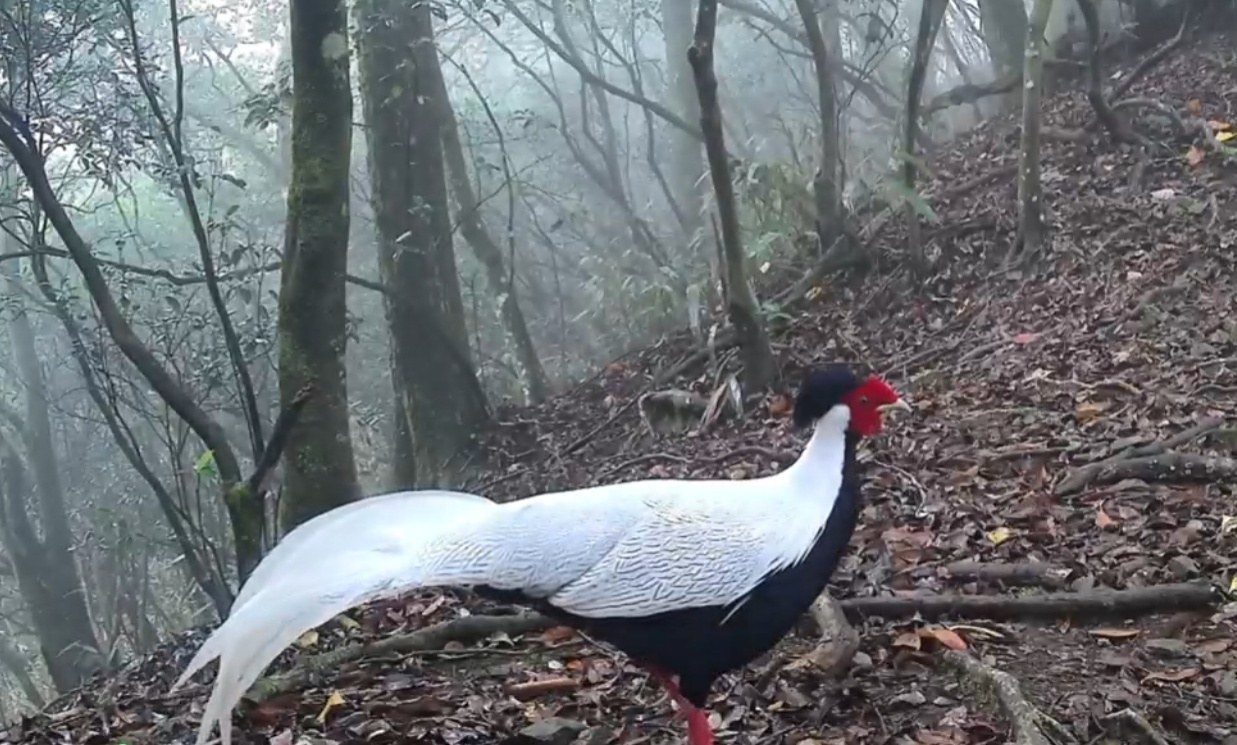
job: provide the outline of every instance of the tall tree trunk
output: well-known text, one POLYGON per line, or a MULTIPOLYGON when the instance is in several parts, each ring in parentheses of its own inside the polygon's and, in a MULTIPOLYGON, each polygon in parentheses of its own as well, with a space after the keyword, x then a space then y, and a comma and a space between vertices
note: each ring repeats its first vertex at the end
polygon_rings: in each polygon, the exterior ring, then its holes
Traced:
MULTIPOLYGON (((1024 1, 1012 2, 1008 0, 979 0, 980 33, 991 58, 995 78, 999 80, 1012 79, 1022 73, 1027 24, 1026 7, 1024 1)), ((1012 92, 1002 96, 1000 100, 1011 108, 1017 99, 1017 94, 1012 92)))
MULTIPOLYGON (((709 299, 715 295, 712 279, 717 268, 713 252, 706 250, 704 218, 704 196, 701 177, 705 167, 701 152, 701 138, 679 128, 671 128, 669 133, 670 143, 670 186, 682 217, 682 230, 689 251, 699 269, 706 272, 709 299)), ((692 70, 687 58, 687 51, 692 45, 694 0, 661 0, 661 14, 668 82, 666 106, 688 122, 700 121, 700 104, 695 89, 692 70)))
MULTIPOLYGON (((457 213, 461 233, 485 268, 490 291, 499 297, 503 322, 515 346, 517 356, 523 369, 530 400, 539 403, 548 396, 549 386, 545 370, 537 353, 514 287, 515 267, 510 265, 505 272, 502 251, 485 227, 481 218, 480 205, 472 185, 456 120, 437 54, 427 61, 424 69, 425 79, 431 88, 429 100, 438 105, 437 115, 441 126, 442 141, 447 171, 458 208, 457 213)), ((512 189, 515 185, 508 183, 507 188, 512 189)))
POLYGON ((292 165, 281 283, 279 326, 279 376, 281 403, 285 408, 304 386, 311 383, 315 389, 288 441, 281 521, 286 531, 319 514, 353 500, 359 492, 352 448, 344 361, 347 341, 345 284, 349 227, 349 186, 352 113, 346 4, 341 0, 291 0, 290 30, 293 74, 292 165))
POLYGON ((1046 237, 1046 228, 1044 224, 1040 172, 1040 134, 1041 116, 1040 107, 1043 73, 1044 33, 1054 0, 1035 0, 1027 32, 1023 78, 1023 104, 1019 158, 1018 185, 1019 220, 1016 251, 1020 258, 1027 259, 1034 257, 1041 251, 1046 237))
POLYGON ((720 107, 717 96, 718 83, 713 66, 717 13, 717 0, 700 0, 693 44, 688 53, 701 106, 701 125, 721 224, 728 312, 737 332, 744 369, 745 382, 750 390, 757 390, 775 385, 779 377, 764 319, 748 279, 738 217, 723 132, 720 107))
MULTIPOLYGON (((42 538, 38 537, 27 515, 26 496, 19 487, 6 493, 10 512, 21 512, 21 517, 13 516, 9 524, 22 523, 31 529, 6 530, 6 539, 18 576, 22 594, 36 622, 35 627, 49 671, 58 690, 64 691, 77 685, 104 667, 76 561, 55 444, 51 431, 47 390, 29 317, 24 309, 17 308, 10 322, 13 356, 23 385, 26 405, 23 438, 27 457, 33 468, 42 538)), ((16 276, 10 275, 7 283, 11 296, 19 296, 16 276)))
POLYGON ((72 689, 103 668, 104 664, 90 621, 80 580, 71 553, 67 556, 50 549, 48 543, 40 539, 28 512, 32 491, 21 456, 9 441, 0 435, 0 532, 14 568, 19 589, 39 638, 40 650, 56 690, 63 692, 72 689))
POLYGON ((809 0, 795 0, 804 26, 816 73, 819 110, 821 146, 821 159, 814 178, 814 189, 817 217, 817 228, 821 252, 830 252, 843 233, 841 189, 841 158, 835 84, 829 62, 829 49, 816 11, 809 0))
POLYGON ((450 487, 463 477, 476 428, 488 418, 488 406, 471 360, 453 248, 439 113, 444 106, 433 97, 442 91, 434 85, 432 68, 438 65, 430 5, 423 3, 409 4, 404 0, 363 0, 357 3, 361 83, 372 185, 371 194, 379 238, 379 270, 387 292, 384 299, 392 341, 392 378, 414 452, 416 485, 450 487))
POLYGON ((921 273, 926 269, 920 230, 918 214, 914 207, 916 174, 917 170, 915 147, 918 138, 920 105, 924 86, 936 37, 943 20, 949 0, 924 0, 921 8, 909 80, 902 142, 903 158, 902 172, 905 195, 905 214, 907 218, 909 250, 916 273, 921 273))

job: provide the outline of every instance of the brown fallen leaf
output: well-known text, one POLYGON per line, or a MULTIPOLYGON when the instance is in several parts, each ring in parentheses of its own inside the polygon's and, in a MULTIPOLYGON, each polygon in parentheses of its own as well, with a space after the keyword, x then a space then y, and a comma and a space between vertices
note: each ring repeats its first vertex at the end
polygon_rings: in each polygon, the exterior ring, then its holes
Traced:
POLYGON ((788 396, 781 394, 777 394, 770 399, 768 406, 768 411, 771 416, 780 417, 786 416, 791 411, 791 402, 788 396))
POLYGON ((1142 679, 1141 683, 1156 681, 1173 683, 1180 682, 1196 677, 1200 671, 1198 668, 1184 668, 1179 670, 1159 671, 1150 673, 1142 679))
POLYGON ((1198 115, 1197 114, 1201 113, 1201 101, 1197 98, 1190 98, 1187 102, 1187 110, 1192 114, 1198 115))
POLYGON ((1076 406, 1076 417, 1080 422, 1085 423, 1093 420, 1103 412, 1104 407, 1094 402, 1086 401, 1076 406))
POLYGON ((1218 120, 1209 120, 1207 123, 1208 127, 1213 131, 1217 132, 1230 130, 1232 126, 1229 122, 1218 120))
POLYGON ((1141 630, 1129 628, 1099 628, 1088 630, 1090 635, 1106 639, 1128 639, 1136 637, 1141 634, 1141 630))
POLYGON ((1195 650, 1201 654, 1217 654, 1228 650, 1231 645, 1231 640, 1222 638, 1204 640, 1195 646, 1195 650))
POLYGON ((965 651, 968 646, 964 639, 957 633, 950 629, 943 627, 929 627, 921 630, 921 634, 933 638, 945 647, 958 651, 965 651))
POLYGON ((1097 509, 1095 520, 1096 526, 1102 530, 1106 530, 1117 525, 1117 521, 1112 518, 1103 508, 1101 504, 1097 509))
POLYGON ((1200 165, 1205 156, 1204 151, 1195 145, 1191 145, 1186 155, 1186 159, 1189 166, 1196 167, 1200 165))

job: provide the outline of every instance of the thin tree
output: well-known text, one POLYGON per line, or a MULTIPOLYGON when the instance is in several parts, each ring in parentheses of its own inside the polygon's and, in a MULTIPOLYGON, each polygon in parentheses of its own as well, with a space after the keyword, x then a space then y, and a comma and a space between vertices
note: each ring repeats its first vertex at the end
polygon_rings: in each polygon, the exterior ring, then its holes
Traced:
POLYGON ((1017 236, 1011 258, 1028 259, 1039 254, 1043 247, 1047 232, 1043 212, 1043 194, 1040 173, 1040 138, 1041 116, 1040 107, 1043 73, 1044 36, 1054 0, 1035 0, 1028 26, 1025 49, 1023 80, 1023 103, 1018 173, 1018 193, 1019 219, 1017 236))
POLYGON ((718 7, 717 0, 700 0, 693 44, 688 51, 688 58, 692 68, 701 109, 701 125, 720 221, 727 308, 729 316, 736 329, 744 371, 744 379, 749 389, 760 389, 774 385, 779 377, 766 326, 755 295, 748 278, 733 187, 724 138, 720 108, 717 95, 718 85, 713 63, 718 7))
POLYGON ((795 0, 806 34, 816 73, 820 129, 821 159, 814 177, 814 188, 817 216, 817 230, 822 252, 830 252, 844 232, 842 223, 843 213, 842 204, 840 139, 836 89, 829 59, 830 51, 821 28, 822 20, 810 0, 795 0))
POLYGON ((916 192, 915 185, 917 169, 915 148, 919 130, 920 103, 936 38, 948 6, 948 0, 925 0, 922 4, 909 77, 902 146, 902 185, 905 191, 909 249, 916 272, 922 272, 925 268, 918 214, 915 209, 916 192))

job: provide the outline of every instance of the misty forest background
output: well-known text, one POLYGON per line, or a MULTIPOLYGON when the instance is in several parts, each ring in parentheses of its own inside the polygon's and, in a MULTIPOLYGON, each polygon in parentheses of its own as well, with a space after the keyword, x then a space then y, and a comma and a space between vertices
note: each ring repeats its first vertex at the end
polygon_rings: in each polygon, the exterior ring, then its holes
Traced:
MULTIPOLYGON (((779 0, 623 0, 365 0, 287 4, 231 0, 0 0, 0 419, 0 717, 8 719, 146 652, 169 635, 225 615, 238 584, 279 536, 306 518, 361 495, 394 488, 473 484, 487 465, 475 434, 508 407, 544 402, 629 350, 677 333, 717 347, 738 341, 746 391, 780 387, 767 333, 835 272, 875 263, 854 216, 884 211, 909 224, 906 263, 928 273, 935 258, 916 241, 933 212, 914 188, 921 164, 936 148, 995 114, 1031 104, 1022 120, 1019 239, 1009 262, 1032 262, 1045 241, 1038 196, 1038 97, 1058 73, 1084 77, 1091 50, 1148 49, 1176 33, 1183 3, 1160 0, 779 0)), ((1091 103, 1114 137, 1122 128, 1100 94, 1091 103)))

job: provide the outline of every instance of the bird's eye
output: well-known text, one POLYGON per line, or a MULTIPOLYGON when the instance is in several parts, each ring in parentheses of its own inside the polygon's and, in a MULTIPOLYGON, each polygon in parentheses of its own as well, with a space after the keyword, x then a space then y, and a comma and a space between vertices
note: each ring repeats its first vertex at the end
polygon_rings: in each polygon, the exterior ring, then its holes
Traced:
POLYGON ((860 403, 865 405, 869 403, 869 398, 865 395, 861 395, 860 399, 860 403))

